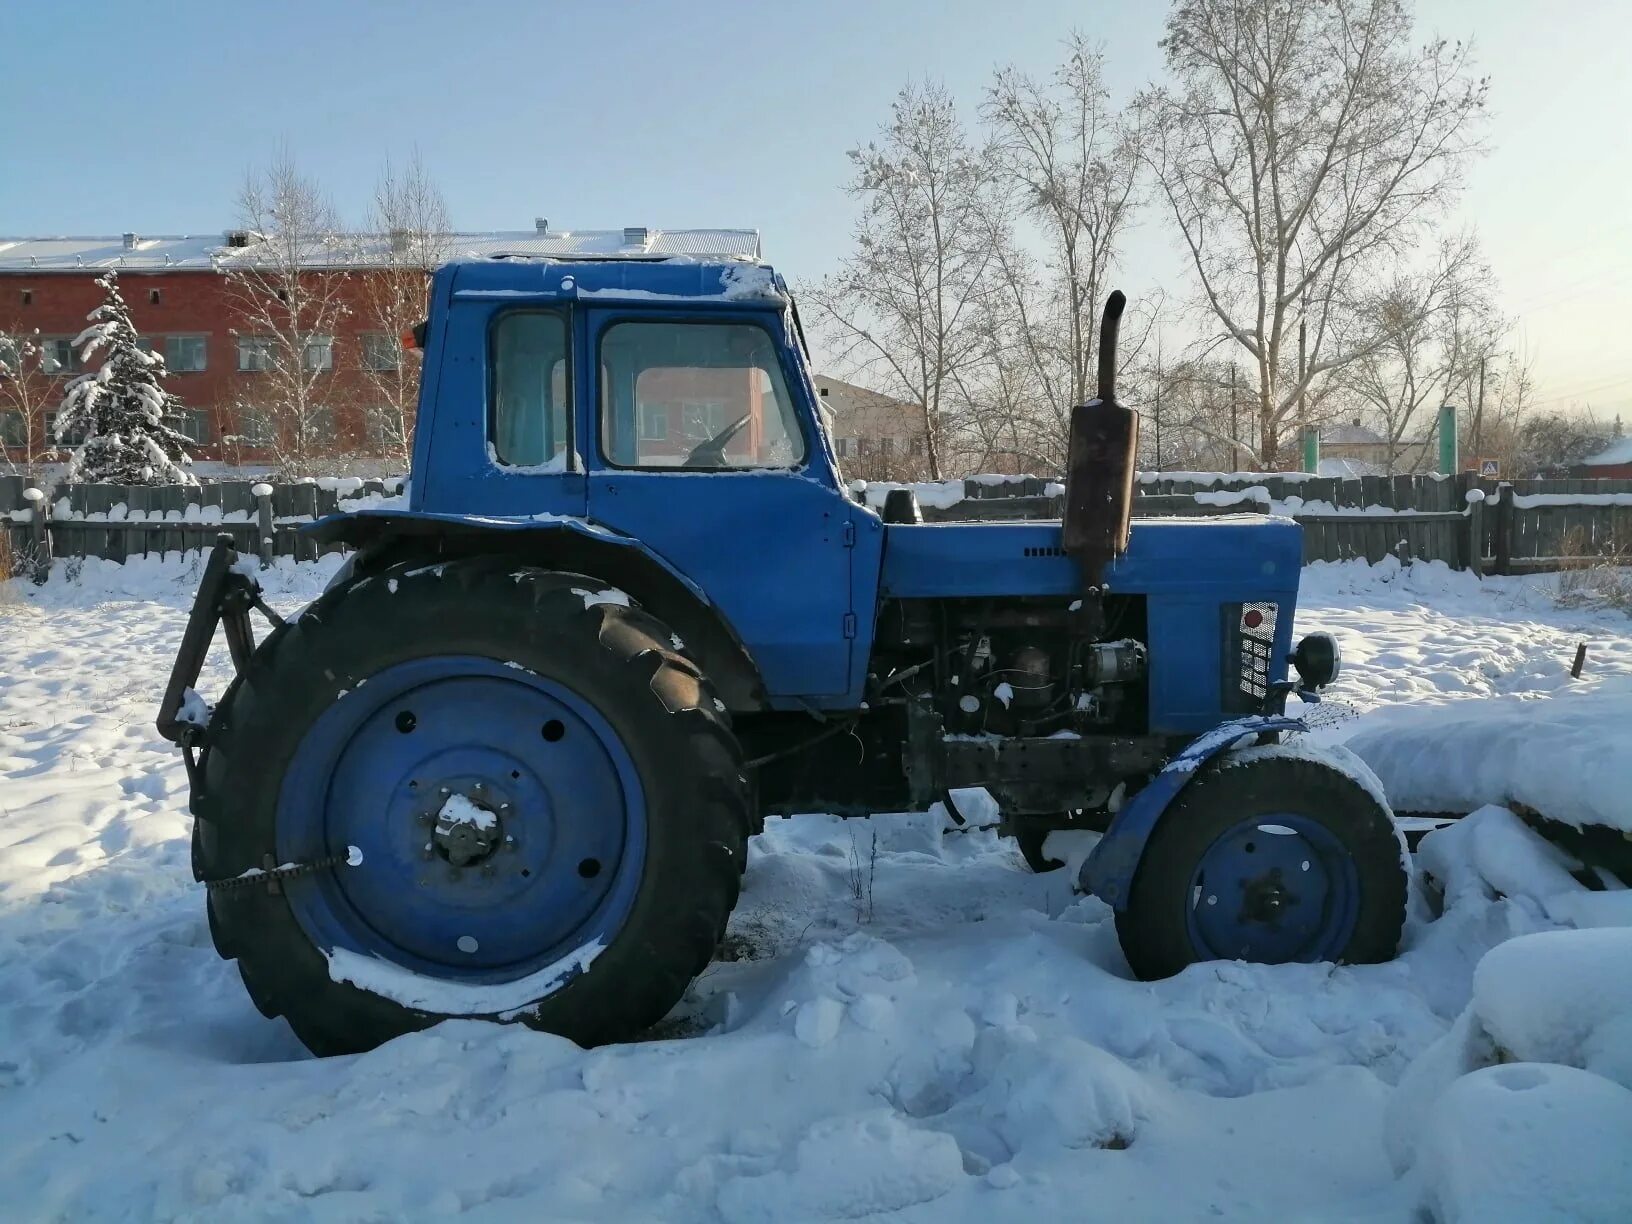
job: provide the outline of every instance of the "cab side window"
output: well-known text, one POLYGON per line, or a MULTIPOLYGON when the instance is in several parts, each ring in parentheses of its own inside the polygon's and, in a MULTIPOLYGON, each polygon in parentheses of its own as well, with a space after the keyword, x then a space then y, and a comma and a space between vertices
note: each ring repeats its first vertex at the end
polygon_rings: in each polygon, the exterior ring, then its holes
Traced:
POLYGON ((569 352, 570 329, 564 316, 555 312, 521 311, 502 314, 493 326, 490 341, 491 401, 490 442, 494 458, 502 465, 525 468, 548 467, 566 470, 571 449, 571 406, 569 352))
POLYGON ((694 469, 784 468, 797 466, 806 459, 806 445, 770 334, 758 325, 746 323, 687 323, 655 321, 616 323, 604 332, 601 343, 601 429, 604 452, 614 466, 638 468, 688 467, 694 469))

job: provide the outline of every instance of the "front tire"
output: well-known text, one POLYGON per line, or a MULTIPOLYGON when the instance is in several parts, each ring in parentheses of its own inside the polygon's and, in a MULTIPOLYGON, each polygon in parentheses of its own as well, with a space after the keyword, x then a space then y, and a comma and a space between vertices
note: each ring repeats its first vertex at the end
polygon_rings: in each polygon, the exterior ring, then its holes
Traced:
POLYGON ((1162 815, 1141 856, 1125 909, 1116 914, 1116 930, 1130 968, 1146 980, 1165 978, 1200 960, 1233 959, 1271 963, 1323 961, 1370 964, 1394 957, 1403 927, 1407 890, 1403 851, 1387 809, 1347 773, 1306 757, 1270 754, 1240 761, 1226 757, 1199 775, 1162 815))
POLYGON ((362 864, 285 880, 276 891, 253 885, 209 892, 210 927, 220 954, 236 960, 252 999, 266 1016, 282 1016, 316 1054, 357 1052, 454 1015, 521 1021, 589 1045, 626 1038, 662 1019, 709 960, 736 900, 748 824, 748 792, 738 747, 712 690, 663 624, 596 579, 478 557, 435 565, 407 563, 335 589, 266 641, 216 713, 195 813, 195 876, 220 881, 261 866, 362 850, 362 864))

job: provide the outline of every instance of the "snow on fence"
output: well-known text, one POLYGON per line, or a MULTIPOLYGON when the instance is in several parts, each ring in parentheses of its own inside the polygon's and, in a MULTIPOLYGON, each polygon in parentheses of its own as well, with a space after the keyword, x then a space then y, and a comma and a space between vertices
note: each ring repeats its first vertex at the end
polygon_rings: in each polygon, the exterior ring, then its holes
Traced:
POLYGON ((134 555, 209 548, 221 534, 230 536, 238 549, 267 557, 280 555, 313 560, 324 548, 300 532, 300 526, 353 505, 373 504, 400 491, 402 479, 329 478, 276 484, 242 481, 183 486, 58 485, 43 491, 19 476, 0 476, 0 531, 9 535, 10 555, 43 579, 51 557, 97 557, 119 561, 134 555))
MULTIPOLYGON (((1292 516, 1304 527, 1305 561, 1388 557, 1444 561, 1453 567, 1502 573, 1555 569, 1587 557, 1632 553, 1632 480, 1478 480, 1469 475, 1326 478, 1304 473, 1140 473, 1136 486, 1137 517, 1268 512, 1292 516)), ((43 575, 38 558, 91 556, 119 560, 137 554, 206 548, 221 534, 231 535, 240 550, 315 559, 319 546, 299 532, 300 525, 343 509, 375 503, 400 491, 402 479, 329 478, 271 485, 249 481, 158 487, 60 485, 41 491, 19 476, 0 476, 0 532, 9 534, 10 556, 43 575)), ((913 485, 926 521, 1058 519, 1063 505, 1063 487, 1057 480, 1035 477, 977 476, 962 480, 913 485)), ((891 484, 854 482, 851 489, 871 506, 881 506, 891 484)))
MULTIPOLYGON (((1632 550, 1632 480, 1535 479, 1501 482, 1471 476, 1404 475, 1338 479, 1306 473, 1144 473, 1138 475, 1134 509, 1135 517, 1191 516, 1249 512, 1277 513, 1295 518, 1304 528, 1305 562, 1362 558, 1375 562, 1393 554, 1403 559, 1441 560, 1452 567, 1506 574, 1556 569, 1586 557, 1625 555, 1632 550)), ((878 508, 891 488, 913 487, 926 521, 987 521, 1059 518, 1063 505, 1063 485, 1050 478, 984 476, 908 486, 877 482, 851 485, 869 504, 878 508)))

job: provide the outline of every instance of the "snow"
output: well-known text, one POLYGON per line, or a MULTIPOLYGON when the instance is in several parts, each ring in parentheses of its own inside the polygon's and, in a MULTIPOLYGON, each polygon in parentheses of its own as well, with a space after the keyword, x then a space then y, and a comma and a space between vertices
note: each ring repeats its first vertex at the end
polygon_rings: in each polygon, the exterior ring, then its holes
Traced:
POLYGON ((1588 458, 1585 462, 1588 466, 1606 466, 1632 463, 1632 435, 1615 440, 1604 450, 1588 458))
MULTIPOLYGON (((1402 957, 1378 966, 1208 964, 1157 984, 1131 981, 1105 904, 1070 893, 1070 869, 1036 877, 991 830, 952 831, 942 811, 853 822, 822 815, 771 821, 755 840, 725 949, 651 1039, 589 1051, 532 1030, 457 1019, 356 1057, 316 1061, 248 1000, 233 966, 215 956, 189 866, 185 768, 152 721, 202 566, 197 555, 57 566, 48 583, 0 585, 0 1086, 0 1198, 12 1219, 414 1218, 756 1220, 1246 1219, 1632 1219, 1632 1036, 1630 891, 1590 889, 1505 806, 1491 806, 1422 840, 1402 957)), ((1526 707, 1536 736, 1580 707, 1632 694, 1632 622, 1621 614, 1556 607, 1549 577, 1480 580, 1438 566, 1348 563, 1306 568, 1296 631, 1333 631, 1346 661, 1334 694, 1360 717, 1300 741, 1313 751, 1387 727, 1423 739, 1508 704, 1526 707), (1571 682, 1567 666, 1577 641, 1591 642, 1587 675, 1571 682)), ((340 956, 334 972, 427 1005, 482 1014, 518 1001, 483 986, 427 983, 366 958, 340 956)), ((340 558, 256 571, 272 605, 287 612, 317 597, 340 558)), ((1588 781, 1584 740, 1565 737, 1551 771, 1588 781)), ((231 674, 219 643, 196 687, 215 699, 231 674)), ((958 798, 973 827, 996 814, 981 791, 958 798)))
MULTIPOLYGON (((496 983, 438 979, 419 974, 385 960, 338 948, 327 951, 330 980, 347 983, 410 1007, 448 1015, 479 1016, 513 1015, 556 990, 587 969, 606 946, 597 938, 540 970, 508 982, 496 983)), ((459 950, 475 951, 473 939, 459 950)))
POLYGON ((573 588, 572 592, 583 600, 586 609, 598 605, 630 606, 630 597, 624 592, 615 588, 609 588, 597 591, 573 588))
POLYGON ((438 813, 438 824, 454 825, 468 825, 482 831, 494 829, 498 824, 498 816, 489 809, 479 806, 463 794, 453 794, 445 802, 438 813))

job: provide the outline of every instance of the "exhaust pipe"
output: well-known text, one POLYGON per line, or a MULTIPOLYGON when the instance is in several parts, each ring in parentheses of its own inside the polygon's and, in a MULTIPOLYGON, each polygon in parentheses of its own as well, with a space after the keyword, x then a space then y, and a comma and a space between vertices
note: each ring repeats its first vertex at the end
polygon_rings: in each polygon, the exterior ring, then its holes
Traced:
POLYGON ((1102 318, 1098 359, 1098 394, 1095 400, 1074 407, 1071 414, 1062 534, 1062 547, 1078 563, 1085 594, 1097 594, 1103 585, 1103 570, 1125 551, 1129 541, 1139 419, 1136 411, 1118 404, 1115 398, 1116 352, 1120 320, 1127 300, 1121 291, 1114 291, 1107 301, 1102 318))

